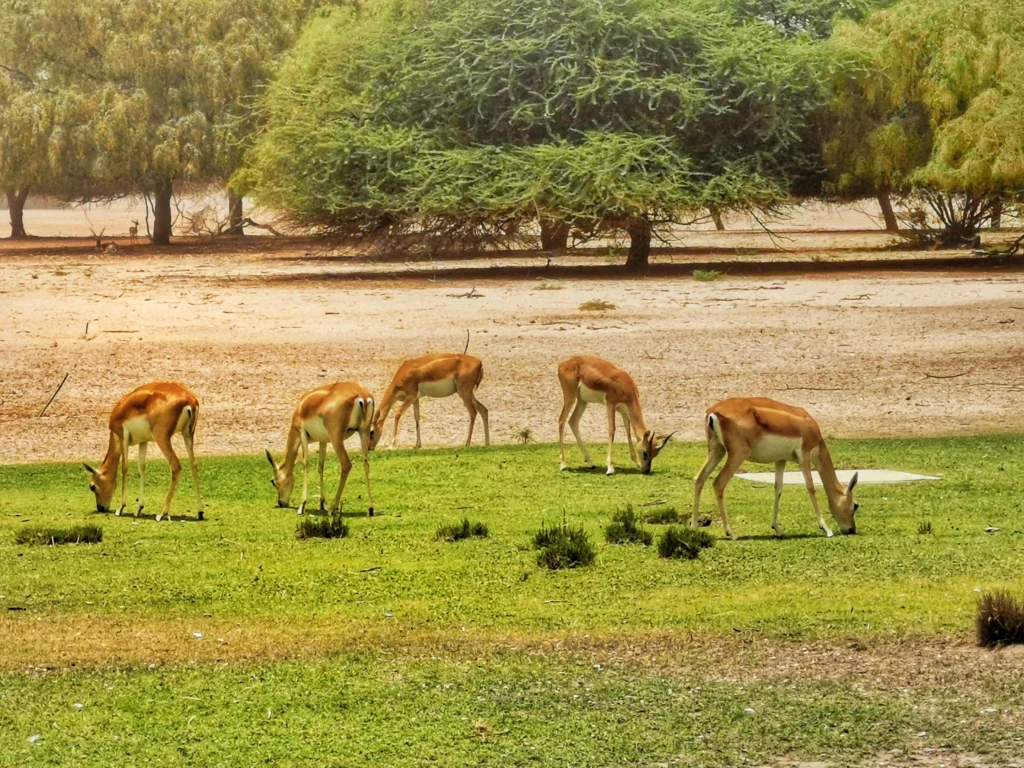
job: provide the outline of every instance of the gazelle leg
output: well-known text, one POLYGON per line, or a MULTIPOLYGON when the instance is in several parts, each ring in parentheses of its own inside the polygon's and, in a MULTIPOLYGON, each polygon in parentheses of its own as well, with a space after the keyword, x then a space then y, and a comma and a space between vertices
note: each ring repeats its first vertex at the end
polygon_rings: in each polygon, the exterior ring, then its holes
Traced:
POLYGON ((392 444, 393 449, 397 447, 398 432, 400 419, 407 409, 415 403, 418 398, 416 397, 411 398, 407 397, 396 412, 394 423, 394 430, 392 444))
POLYGON ((319 512, 324 513, 326 508, 325 501, 325 489, 324 474, 327 446, 326 442, 320 441, 319 446, 318 469, 320 485, 320 495, 319 512))
POLYGON ((564 454, 564 433, 565 425, 574 401, 574 396, 567 395, 564 399, 563 406, 558 421, 558 436, 559 448, 560 470, 566 470, 567 466, 564 454))
POLYGON ((128 467, 129 459, 128 455, 129 449, 128 435, 126 430, 122 438, 121 449, 122 447, 121 455, 122 471, 121 494, 122 498, 120 507, 116 510, 115 515, 119 516, 123 514, 126 508, 127 503, 126 499, 127 489, 128 467))
POLYGON ((475 421, 477 417, 477 411, 472 400, 470 394, 470 398, 463 398, 463 401, 469 416, 469 424, 465 446, 470 446, 475 424, 475 421))
POLYGON ((587 407, 587 403, 583 399, 578 399, 572 413, 569 418, 569 424, 585 462, 590 468, 594 468, 595 466, 583 441, 580 435, 579 428, 579 423, 581 418, 587 407))
POLYGON ((415 449, 420 449, 421 447, 420 407, 418 397, 417 399, 413 401, 413 410, 416 434, 415 449))
POLYGON ((613 456, 613 448, 616 426, 616 411, 614 405, 607 405, 607 412, 608 438, 607 461, 606 475, 614 475, 613 456))
POLYGON ((625 414, 621 414, 627 441, 629 448, 631 459, 639 468, 640 464, 638 460, 633 440, 632 431, 628 416, 625 414))
POLYGON ((709 440, 707 459, 695 479, 694 502, 690 525, 692 529, 698 527, 699 505, 702 492, 708 478, 726 454, 726 449, 716 440, 709 440))
POLYGON ((191 472, 198 503, 197 512, 197 517, 200 521, 204 519, 204 508, 205 506, 201 490, 199 479, 197 464, 194 451, 194 440, 193 435, 183 434, 183 438, 190 463, 191 472))
POLYGON ((775 465, 775 496, 772 527, 777 536, 783 537, 784 533, 779 522, 779 517, 781 497, 783 490, 783 484, 786 461, 778 461, 775 465))
POLYGON ((745 450, 735 450, 729 454, 725 465, 714 480, 713 486, 718 502, 720 514, 726 535, 735 541, 736 537, 730 526, 728 520, 724 495, 725 488, 732 477, 740 467, 749 454, 749 449, 745 450))
POLYGON ((148 443, 142 442, 139 446, 139 456, 138 460, 139 476, 139 495, 137 500, 138 506, 135 514, 136 518, 144 510, 144 478, 147 447, 148 443))
POLYGON ((369 516, 374 516, 374 505, 371 488, 370 477, 370 471, 368 458, 369 446, 369 436, 368 432, 360 431, 361 448, 363 460, 362 461, 368 496, 368 512, 369 516))
POLYGON ((824 531, 827 537, 832 537, 833 533, 827 524, 823 516, 816 496, 816 492, 809 457, 806 453, 800 456, 800 463, 811 502, 813 508, 817 516, 819 528, 824 531))
POLYGON ((482 421, 485 435, 485 446, 489 446, 489 411, 479 399, 473 394, 473 403, 482 421))
POLYGON ((154 441, 168 462, 171 473, 171 479, 170 486, 161 513, 156 516, 156 521, 160 521, 166 515, 170 520, 170 512, 171 504, 181 472, 181 464, 171 445, 171 439, 170 435, 158 434, 154 434, 154 441))
POLYGON ((352 467, 352 463, 344 445, 344 436, 332 440, 332 444, 336 453, 341 469, 339 486, 331 510, 332 515, 340 512, 341 508, 342 495, 347 479, 352 467))
POLYGON ((303 431, 300 435, 300 442, 303 464, 303 489, 302 498, 297 511, 298 515, 304 514, 308 498, 308 480, 309 466, 308 445, 306 433, 303 431))

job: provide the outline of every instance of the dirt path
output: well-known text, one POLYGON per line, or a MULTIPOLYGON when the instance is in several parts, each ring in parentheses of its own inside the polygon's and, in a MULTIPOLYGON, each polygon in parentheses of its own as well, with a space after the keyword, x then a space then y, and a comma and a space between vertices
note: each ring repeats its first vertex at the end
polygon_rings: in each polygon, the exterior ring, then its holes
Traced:
MULTIPOLYGON (((303 252, 225 254, 181 246, 145 256, 0 252, 0 428, 0 462, 100 457, 105 446, 105 420, 116 397, 148 379, 177 378, 192 386, 203 403, 198 443, 202 453, 250 453, 281 443, 291 410, 301 392, 327 380, 357 379, 379 395, 401 359, 430 351, 461 350, 470 328, 470 350, 486 363, 481 397, 491 410, 493 441, 509 442, 517 430, 529 427, 538 441, 554 441, 560 399, 554 372, 558 362, 573 354, 600 354, 632 372, 640 388, 648 424, 692 440, 701 436, 703 408, 726 395, 761 394, 805 405, 832 435, 926 435, 1024 429, 1024 283, 1015 273, 991 272, 866 274, 811 277, 730 277, 704 283, 688 277, 565 280, 511 279, 460 280, 456 271, 435 282, 432 265, 351 265, 333 259, 303 259, 303 252), (612 302, 615 310, 583 313, 578 306, 591 299, 612 302), (66 372, 67 383, 42 420, 36 416, 66 372), (396 270, 416 270, 398 281, 396 270)), ((427 445, 454 444, 463 438, 467 421, 461 404, 453 398, 424 404, 423 433, 427 445)), ((598 442, 604 433, 603 417, 587 414, 584 435, 598 442)), ((412 416, 402 423, 401 444, 412 444, 412 416)))

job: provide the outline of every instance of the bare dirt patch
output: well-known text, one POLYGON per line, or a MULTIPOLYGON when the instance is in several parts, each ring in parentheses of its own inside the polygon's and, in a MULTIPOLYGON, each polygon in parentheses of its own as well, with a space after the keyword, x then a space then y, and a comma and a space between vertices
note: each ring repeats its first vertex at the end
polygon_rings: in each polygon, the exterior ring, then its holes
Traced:
MULTIPOLYGON (((327 380, 359 380, 379 395, 401 359, 433 351, 462 350, 468 328, 471 352, 485 361, 481 398, 491 410, 493 440, 509 443, 525 427, 540 441, 554 441, 560 400, 554 369, 573 354, 600 354, 630 371, 639 384, 648 424, 694 440, 701 437, 703 409, 724 396, 759 394, 799 403, 816 415, 828 434, 902 436, 1024 429, 1024 286, 1016 269, 990 267, 970 259, 930 270, 816 271, 820 263, 804 258, 809 274, 779 271, 779 253, 755 264, 760 274, 730 274, 708 283, 692 279, 692 257, 684 253, 659 254, 648 276, 632 276, 601 257, 528 255, 499 255, 463 261, 378 264, 313 254, 308 243, 248 237, 238 246, 187 241, 163 250, 139 246, 120 254, 93 254, 83 240, 0 248, 0 422, 4 431, 0 462, 95 458, 103 453, 108 409, 120 395, 148 379, 171 378, 187 382, 201 398, 199 448, 202 453, 253 453, 281 442, 293 405, 302 392, 327 380), (70 378, 43 418, 38 413, 66 373, 70 378), (580 312, 585 302, 609 302, 615 310, 580 312)), ((457 444, 465 433, 465 413, 454 397, 423 406, 423 437, 426 445, 457 444)), ((603 418, 585 417, 584 434, 596 441, 604 434, 603 418)), ((400 445, 412 444, 412 418, 403 421, 400 445)), ((825 237, 833 246, 839 234, 812 233, 802 243, 825 237)))

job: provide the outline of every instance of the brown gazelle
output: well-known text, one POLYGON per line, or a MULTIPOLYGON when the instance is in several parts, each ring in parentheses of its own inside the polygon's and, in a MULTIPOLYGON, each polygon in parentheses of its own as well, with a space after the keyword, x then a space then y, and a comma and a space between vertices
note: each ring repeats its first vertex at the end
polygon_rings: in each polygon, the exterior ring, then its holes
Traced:
POLYGON ((338 458, 341 470, 339 486, 331 510, 332 514, 340 511, 342 495, 352 464, 344 444, 345 439, 355 433, 359 432, 368 499, 369 515, 375 514, 370 484, 368 453, 373 436, 374 399, 367 389, 354 382, 340 382, 320 387, 303 395, 293 415, 287 438, 284 460, 279 464, 275 462, 269 450, 265 452, 274 472, 272 482, 278 493, 278 506, 283 508, 288 506, 294 485, 294 469, 297 456, 301 450, 304 473, 302 497, 297 514, 304 514, 308 498, 308 442, 319 442, 320 512, 325 511, 324 487, 324 471, 327 443, 332 445, 338 458))
POLYGON ((727 484, 743 463, 747 461, 775 464, 775 499, 772 529, 781 537, 783 532, 778 520, 785 464, 790 460, 800 466, 820 528, 829 538, 833 535, 823 516, 817 500, 812 473, 812 464, 818 470, 832 515, 845 535, 856 532, 854 514, 859 507, 852 495, 858 479, 856 472, 845 490, 837 477, 834 465, 817 423, 805 410, 765 398, 735 398, 720 402, 708 409, 704 418, 708 445, 708 457, 696 480, 691 527, 696 527, 701 493, 708 477, 725 455, 728 459, 713 484, 725 532, 731 538, 736 538, 728 522, 724 494, 727 484))
POLYGON ((478 358, 464 354, 431 354, 403 362, 386 390, 375 418, 376 434, 370 448, 375 447, 381 438, 385 420, 396 401, 402 403, 395 416, 392 448, 397 444, 399 421, 409 407, 413 408, 416 431, 415 449, 421 447, 419 400, 422 397, 442 398, 458 393, 469 414, 469 425, 465 445, 470 446, 477 414, 482 418, 485 436, 485 445, 489 445, 489 433, 488 410, 475 395, 483 377, 482 363, 478 358))
POLYGON ((579 432, 579 422, 588 404, 597 403, 606 405, 608 432, 607 475, 613 474, 612 448, 615 434, 615 418, 617 413, 622 416, 631 457, 643 474, 650 474, 653 459, 659 454, 672 435, 657 436, 645 426, 637 388, 630 375, 603 359, 592 357, 576 356, 559 365, 558 376, 563 395, 563 405, 558 424, 559 450, 561 470, 567 469, 564 454, 564 428, 567 420, 586 463, 591 467, 595 467, 579 432), (638 460, 632 436, 634 431, 640 442, 640 459, 638 460))
POLYGON ((142 386, 123 397, 115 404, 109 419, 109 440, 106 456, 98 469, 85 465, 91 476, 90 488, 96 496, 97 512, 108 512, 116 488, 118 463, 122 465, 122 487, 121 504, 115 513, 120 516, 126 508, 128 457, 128 447, 137 444, 139 449, 139 472, 140 480, 137 515, 144 509, 144 480, 147 444, 154 441, 168 462, 171 470, 171 483, 161 513, 156 516, 157 521, 168 515, 182 466, 171 445, 171 439, 176 432, 182 435, 190 463, 193 480, 198 502, 197 514, 199 519, 204 519, 203 503, 193 445, 198 416, 198 399, 188 388, 177 382, 153 382, 142 386))

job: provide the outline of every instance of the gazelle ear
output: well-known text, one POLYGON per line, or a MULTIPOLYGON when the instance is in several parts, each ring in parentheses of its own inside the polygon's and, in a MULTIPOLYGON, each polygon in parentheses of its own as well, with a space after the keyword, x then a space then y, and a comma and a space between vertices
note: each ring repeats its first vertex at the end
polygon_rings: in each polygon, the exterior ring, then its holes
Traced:
POLYGON ((99 473, 89 465, 85 463, 83 463, 84 468, 91 474, 95 475, 99 473))
POLYGON ((846 493, 851 494, 858 482, 858 477, 859 473, 855 472, 848 486, 846 493))
POLYGON ((272 468, 276 473, 277 467, 273 459, 269 449, 265 449, 265 453, 266 457, 272 468))

